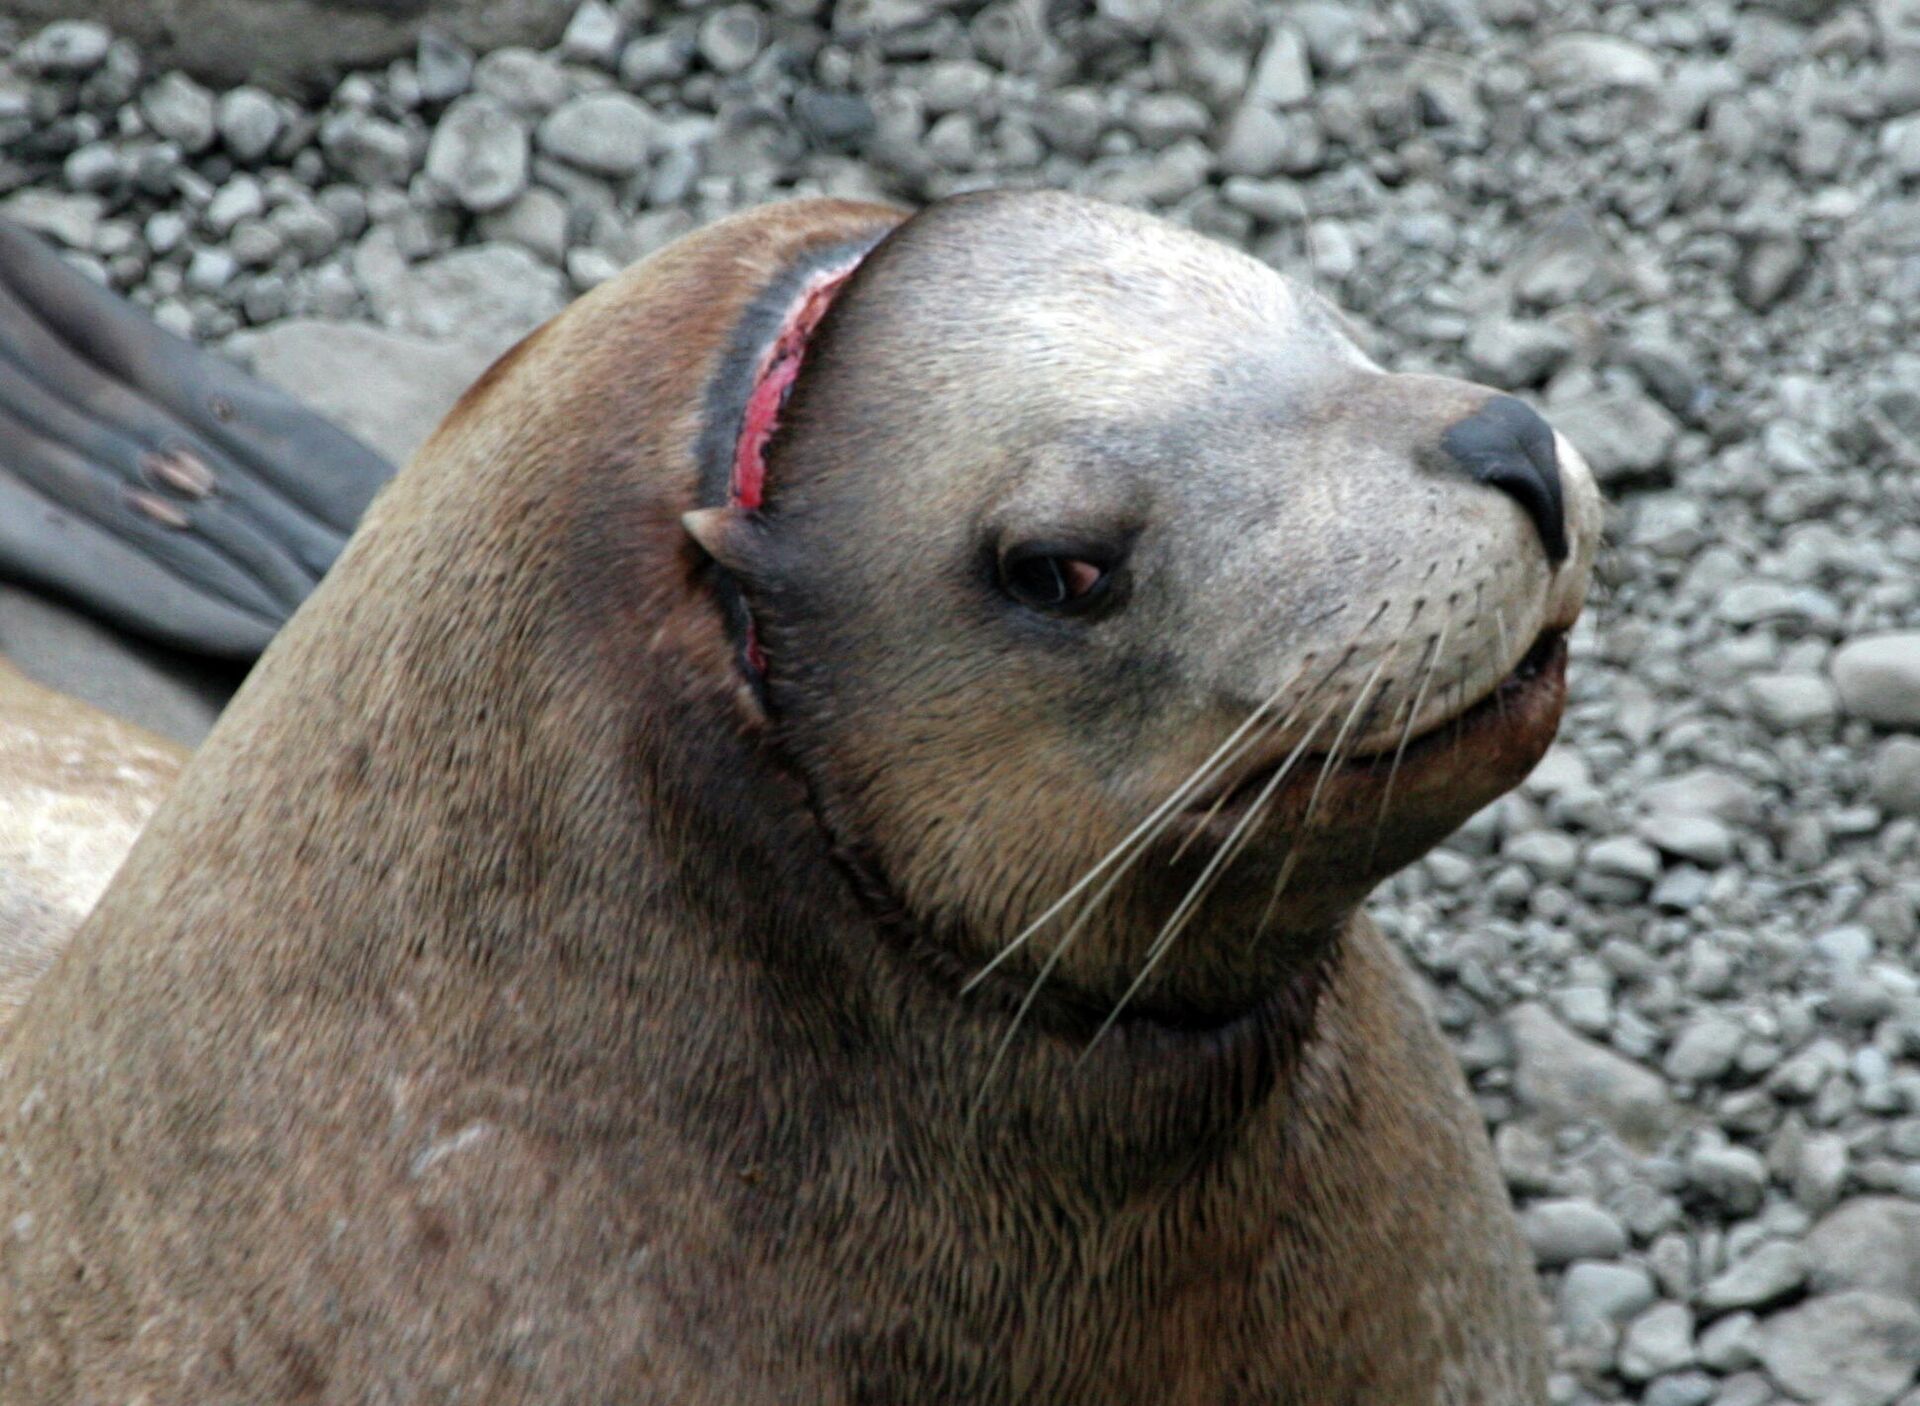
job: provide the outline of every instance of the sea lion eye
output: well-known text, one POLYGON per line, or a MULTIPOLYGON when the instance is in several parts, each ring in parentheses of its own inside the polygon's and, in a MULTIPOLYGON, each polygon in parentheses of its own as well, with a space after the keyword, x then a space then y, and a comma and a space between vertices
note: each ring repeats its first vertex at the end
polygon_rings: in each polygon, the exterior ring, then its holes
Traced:
POLYGON ((1067 612, 1101 596, 1111 574, 1110 566, 1084 556, 1034 544, 1027 544, 1010 549, 1000 560, 1001 588, 1018 603, 1036 610, 1067 612))

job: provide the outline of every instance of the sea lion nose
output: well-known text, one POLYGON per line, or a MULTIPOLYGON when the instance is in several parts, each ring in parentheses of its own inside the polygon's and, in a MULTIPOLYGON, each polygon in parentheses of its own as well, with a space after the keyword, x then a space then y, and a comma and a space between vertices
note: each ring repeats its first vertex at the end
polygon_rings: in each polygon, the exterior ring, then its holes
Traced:
POLYGON ((1550 562, 1557 566, 1569 556, 1563 487, 1552 428, 1539 414, 1513 396, 1498 395, 1450 427, 1442 436, 1442 448, 1471 478, 1505 492, 1522 506, 1538 530, 1550 562))

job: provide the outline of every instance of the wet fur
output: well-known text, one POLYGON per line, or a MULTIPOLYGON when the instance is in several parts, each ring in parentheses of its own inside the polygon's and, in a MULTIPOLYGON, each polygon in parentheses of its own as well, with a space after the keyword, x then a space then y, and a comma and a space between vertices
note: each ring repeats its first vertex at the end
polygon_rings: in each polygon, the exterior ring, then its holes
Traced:
MULTIPOLYGON (((1004 1000, 958 998, 956 975, 876 914, 739 674, 706 563, 678 527, 697 497, 694 445, 738 308, 810 249, 890 225, 892 211, 816 202, 750 215, 705 231, 582 301, 490 378, 384 495, 314 599, 275 642, 0 1050, 0 1399, 29 1406, 78 1401, 771 1402, 1522 1403, 1540 1399, 1543 1352, 1530 1271, 1471 1101, 1405 970, 1366 920, 1350 912, 1269 1000, 1204 1032, 1130 1021, 1078 1068, 1079 1043, 1040 1031, 1014 1049, 987 1116, 967 1117, 1005 1027, 1004 1000)), ((948 784, 980 785, 957 757, 948 784)))

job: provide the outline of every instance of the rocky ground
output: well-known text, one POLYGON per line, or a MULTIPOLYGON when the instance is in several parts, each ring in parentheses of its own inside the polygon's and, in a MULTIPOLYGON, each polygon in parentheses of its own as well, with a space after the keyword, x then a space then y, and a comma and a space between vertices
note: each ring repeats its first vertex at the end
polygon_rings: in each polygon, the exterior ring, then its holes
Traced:
MULTIPOLYGON (((586 0, 556 50, 471 53, 444 39, 302 105, 248 86, 213 92, 83 22, 0 38, 0 209, 47 232, 170 327, 230 346, 399 455, 490 353, 628 261, 714 216, 787 192, 822 191, 916 201, 985 184, 1060 185, 1159 210, 1309 279, 1368 322, 1383 360, 1475 376, 1538 399, 1594 462, 1614 503, 1605 585, 1579 637, 1565 738, 1528 784, 1388 888, 1377 907, 1425 972, 1483 1106, 1541 1266, 1558 1348, 1555 1402, 1920 1404, 1920 475, 1920 2, 1412 0, 1381 6, 1159 0, 686 4, 586 0)), ((0 648, 27 629, 18 603, 0 612, 0 648)))

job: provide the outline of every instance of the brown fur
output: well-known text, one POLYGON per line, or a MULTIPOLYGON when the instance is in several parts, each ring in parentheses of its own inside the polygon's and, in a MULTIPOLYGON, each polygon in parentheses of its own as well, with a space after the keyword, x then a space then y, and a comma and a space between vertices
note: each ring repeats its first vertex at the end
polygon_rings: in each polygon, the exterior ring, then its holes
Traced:
POLYGON ((1125 1021, 1082 1062, 1085 1036, 1032 1027, 977 1122, 967 1117, 1007 1024, 1001 992, 972 999, 852 882, 791 758, 744 690, 697 552, 683 535, 704 393, 740 307, 803 248, 894 222, 894 211, 821 202, 756 213, 704 231, 588 297, 496 371, 383 497, 318 594, 275 643, 0 1048, 0 1400, 23 1406, 76 1402, 677 1402, 1523 1403, 1540 1397, 1542 1349, 1529 1268, 1462 1079, 1396 957, 1351 908, 1265 1001, 1207 1028, 1125 1021))

